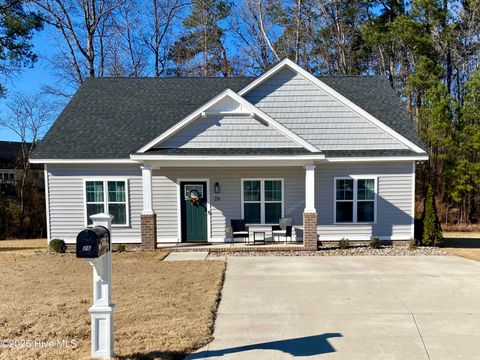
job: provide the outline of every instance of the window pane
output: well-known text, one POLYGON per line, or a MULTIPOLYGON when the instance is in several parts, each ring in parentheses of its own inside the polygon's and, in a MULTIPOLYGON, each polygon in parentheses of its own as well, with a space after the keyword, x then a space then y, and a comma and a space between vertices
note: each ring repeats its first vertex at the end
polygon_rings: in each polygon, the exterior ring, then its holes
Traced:
POLYGON ((100 213, 104 213, 104 204, 87 204, 87 224, 92 224, 92 222, 90 218, 91 215, 94 215, 100 213))
POLYGON ((190 192, 193 190, 195 190, 202 199, 203 197, 203 185, 188 185, 188 184, 184 186, 184 192, 186 197, 190 196, 190 192))
POLYGON ((373 200, 375 192, 374 191, 374 183, 375 183, 374 179, 360 179, 362 180, 358 180, 358 192, 357 196, 358 200, 373 200))
POLYGON ((87 203, 90 202, 104 202, 103 187, 103 182, 99 181, 88 181, 90 182, 86 182, 86 193, 87 203))
POLYGON ((281 203, 266 203, 265 206, 265 223, 270 224, 278 224, 279 220, 282 216, 281 209, 281 203))
POLYGON ((282 201, 282 190, 281 181, 275 180, 274 181, 268 180, 269 181, 265 181, 265 201, 282 201))
POLYGON ((336 205, 336 221, 339 222, 353 222, 353 202, 337 202, 336 205))
POLYGON ((108 201, 111 202, 125 202, 125 182, 123 181, 109 181, 108 184, 108 201))
POLYGON ((357 203, 357 222, 373 222, 374 220, 374 201, 362 201, 357 203))
POLYGON ((112 224, 126 224, 126 205, 124 204, 109 204, 109 214, 114 216, 113 221, 112 219, 112 224))
POLYGON ((244 201, 260 201, 260 181, 255 180, 249 181, 251 180, 247 181, 244 181, 244 201))
POLYGON ((336 199, 339 200, 353 200, 353 179, 340 179, 336 180, 336 199))
POLYGON ((245 203, 244 206, 244 215, 245 221, 246 223, 257 224, 261 222, 260 205, 260 203, 245 203))

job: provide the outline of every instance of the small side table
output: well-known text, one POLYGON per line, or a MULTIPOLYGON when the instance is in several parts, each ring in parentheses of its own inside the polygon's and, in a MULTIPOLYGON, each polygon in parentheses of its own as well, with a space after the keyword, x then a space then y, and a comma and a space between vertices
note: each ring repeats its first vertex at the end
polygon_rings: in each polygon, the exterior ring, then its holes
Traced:
POLYGON ((253 242, 254 246, 257 242, 262 242, 260 243, 266 244, 266 232, 264 231, 253 231, 253 242), (262 237, 257 237, 257 235, 260 236, 262 237))

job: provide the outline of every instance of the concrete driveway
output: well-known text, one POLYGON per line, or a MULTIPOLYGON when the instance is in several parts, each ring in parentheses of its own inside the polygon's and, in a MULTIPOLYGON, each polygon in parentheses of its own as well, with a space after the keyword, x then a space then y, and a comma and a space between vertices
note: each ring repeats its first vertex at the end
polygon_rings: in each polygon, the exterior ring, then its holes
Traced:
POLYGON ((480 359, 480 263, 453 256, 436 257, 228 257, 226 277, 214 333, 215 340, 186 359, 290 359, 296 357, 308 359, 410 359, 480 359))

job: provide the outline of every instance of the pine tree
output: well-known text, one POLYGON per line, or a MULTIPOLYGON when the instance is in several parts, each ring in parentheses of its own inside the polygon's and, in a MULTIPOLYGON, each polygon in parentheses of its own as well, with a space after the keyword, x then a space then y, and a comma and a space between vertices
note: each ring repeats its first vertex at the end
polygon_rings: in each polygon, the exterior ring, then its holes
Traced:
POLYGON ((191 13, 184 19, 183 24, 187 30, 187 33, 179 38, 173 45, 170 50, 170 55, 177 66, 181 74, 191 75, 214 76, 220 73, 224 76, 231 76, 233 69, 228 59, 226 47, 224 45, 224 30, 219 23, 231 14, 232 4, 227 0, 193 0, 191 13))
POLYGON ((449 95, 445 84, 438 82, 434 86, 430 85, 430 89, 425 92, 424 99, 424 103, 420 110, 417 127, 420 135, 427 148, 429 155, 429 159, 426 165, 426 173, 423 179, 425 183, 431 184, 436 192, 440 194, 444 194, 445 174, 446 168, 454 152, 455 147, 453 121, 454 123, 454 114, 457 110, 457 104, 454 98, 449 95))
MULTIPOLYGON (((42 21, 39 15, 24 10, 22 1, 7 0, 1 2, 0 7, 0 73, 7 76, 25 66, 31 66, 37 59, 36 54, 32 51, 33 47, 31 40, 34 32, 42 29, 42 21)), ((0 94, 4 92, 4 87, 0 83, 0 94)))
POLYGON ((437 214, 436 210, 435 199, 433 189, 429 185, 425 199, 424 206, 423 221, 423 227, 422 244, 425 246, 442 246, 443 242, 443 237, 440 223, 437 214))
POLYGON ((456 140, 457 146, 455 153, 455 158, 449 173, 450 195, 455 202, 460 205, 460 222, 466 224, 470 223, 473 214, 475 201, 475 196, 480 190, 480 72, 477 70, 465 85, 464 102, 461 112, 457 128, 456 140))

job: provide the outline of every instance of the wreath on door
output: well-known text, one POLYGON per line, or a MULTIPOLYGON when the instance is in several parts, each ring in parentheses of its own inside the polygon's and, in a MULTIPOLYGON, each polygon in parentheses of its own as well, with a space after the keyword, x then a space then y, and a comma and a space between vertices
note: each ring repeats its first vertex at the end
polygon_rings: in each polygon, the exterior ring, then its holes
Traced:
POLYGON ((198 206, 200 203, 201 197, 198 191, 196 190, 191 190, 188 195, 186 199, 189 203, 195 206, 198 206))

